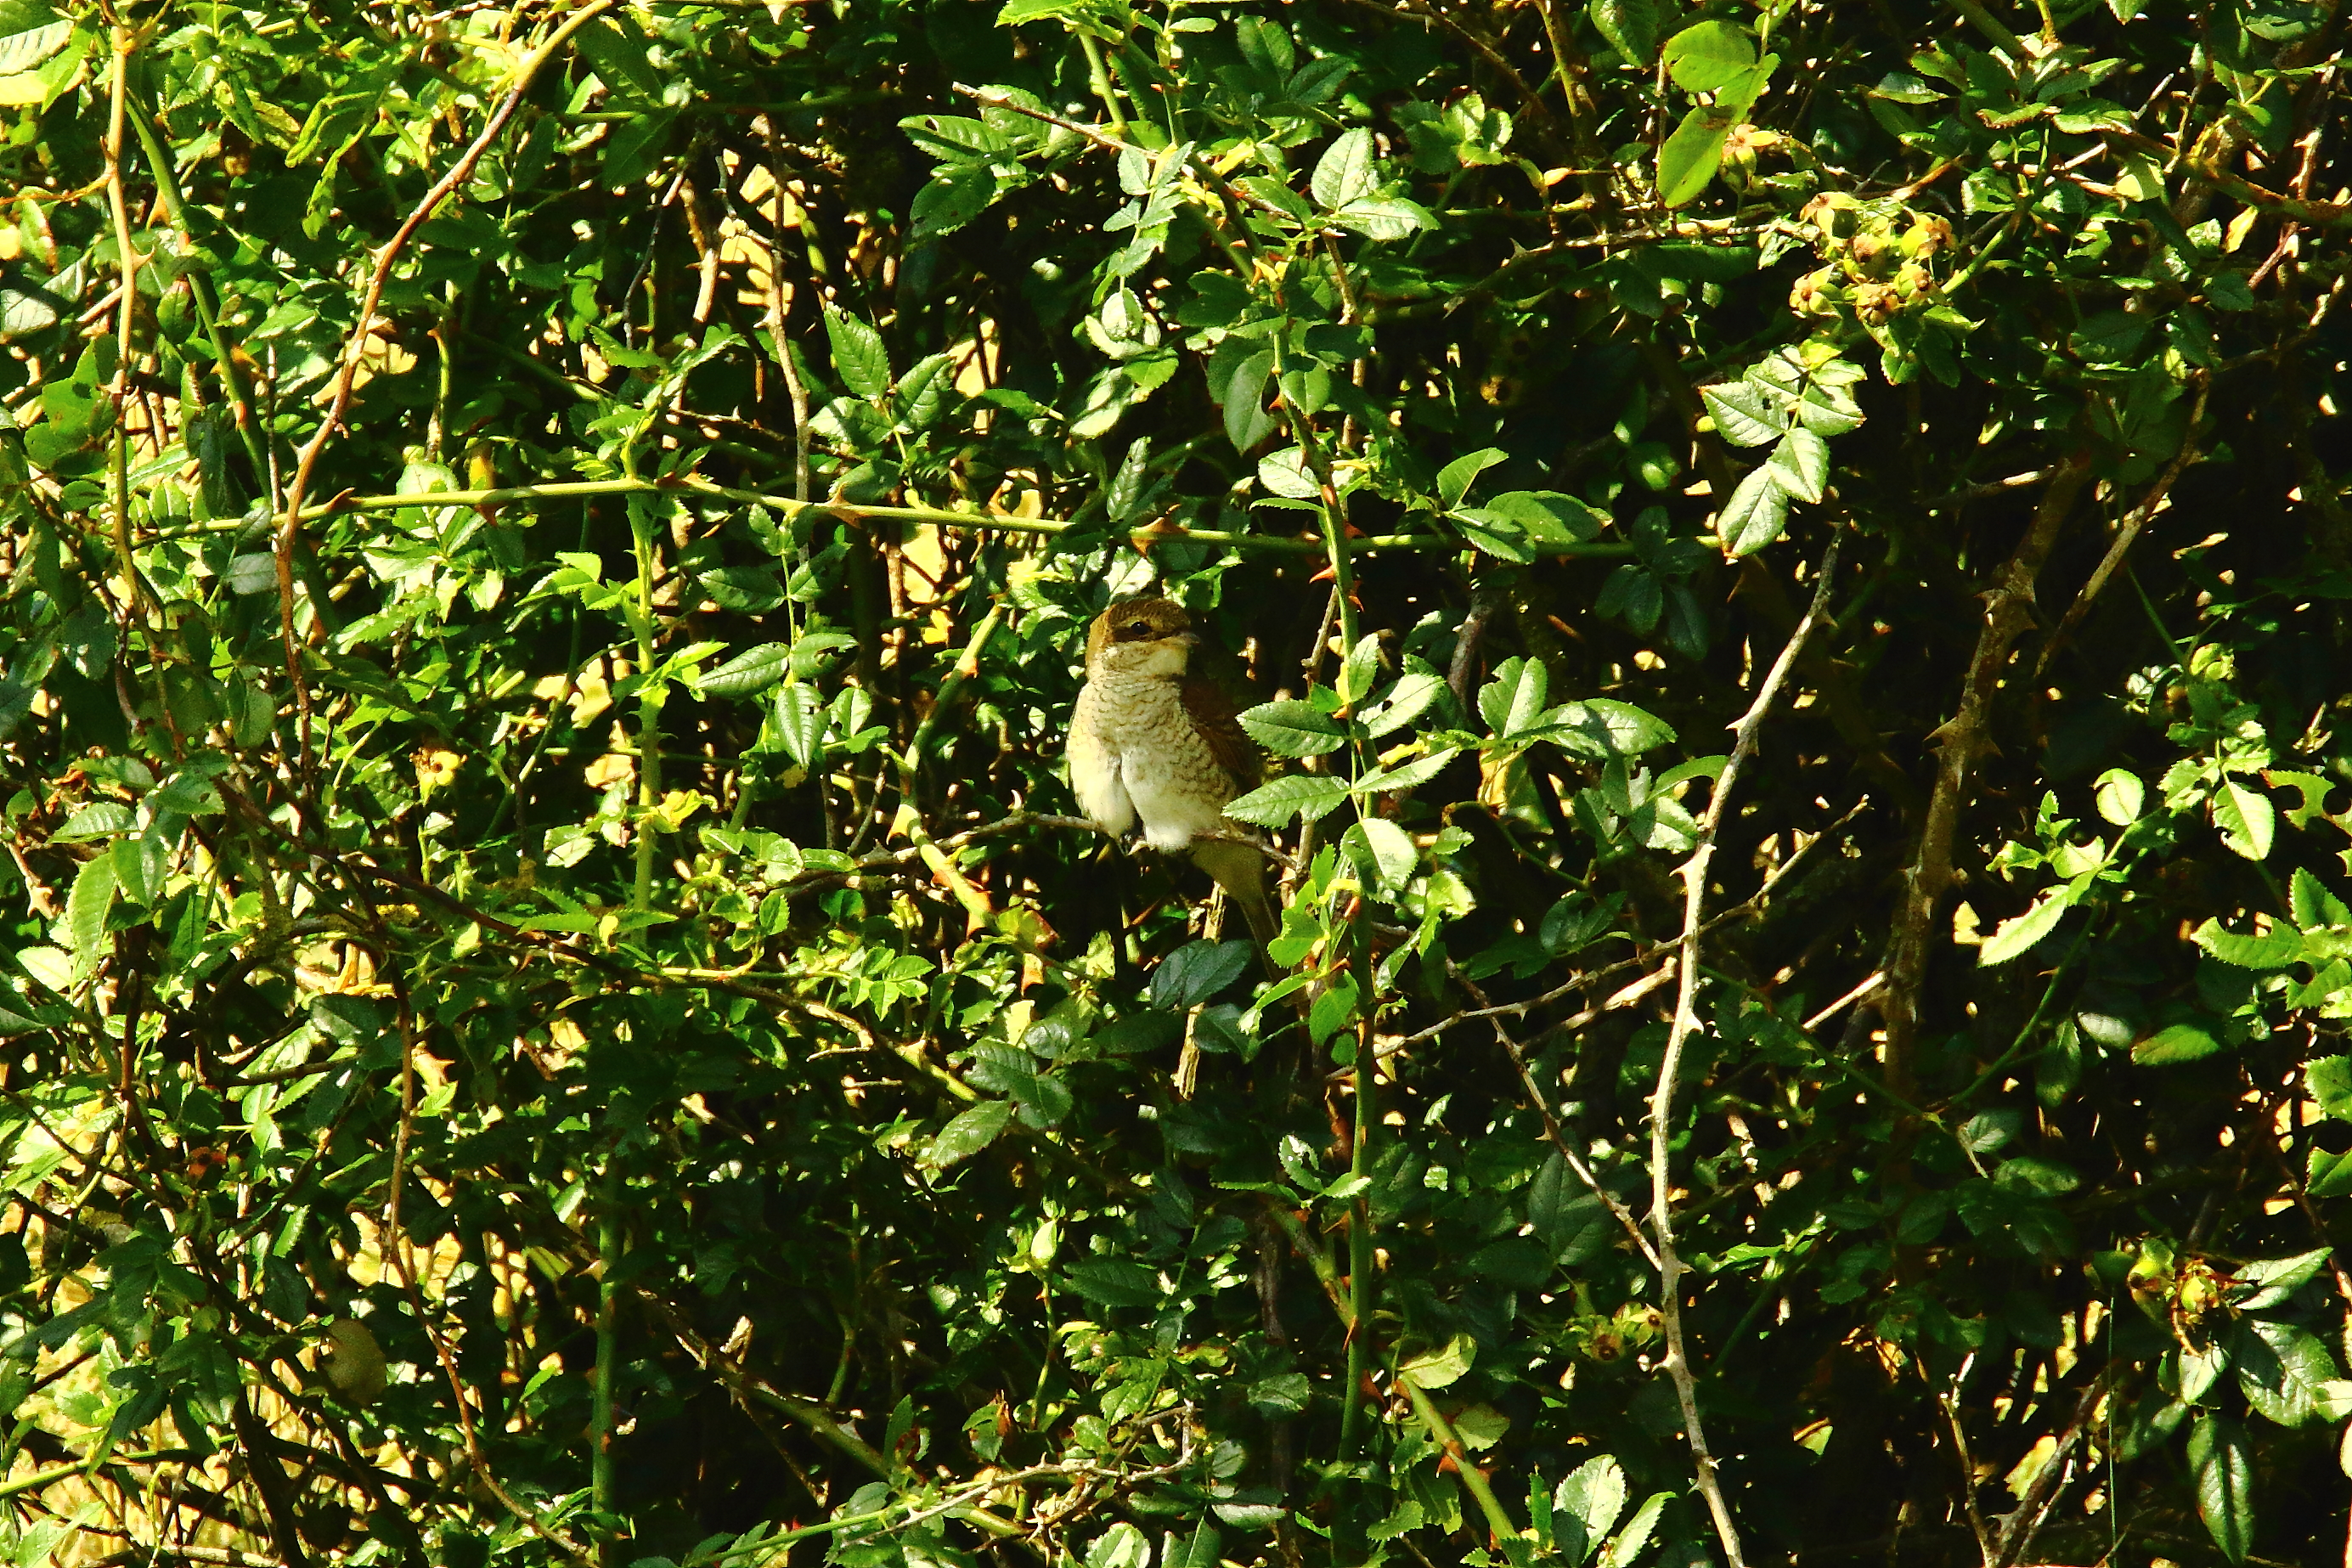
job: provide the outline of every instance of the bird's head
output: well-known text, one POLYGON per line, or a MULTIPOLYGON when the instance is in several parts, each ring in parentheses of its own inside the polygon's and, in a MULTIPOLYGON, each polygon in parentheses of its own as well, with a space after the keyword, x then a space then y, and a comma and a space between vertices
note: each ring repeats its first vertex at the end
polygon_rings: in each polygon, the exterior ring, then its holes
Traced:
POLYGON ((1087 669, 1089 678, 1107 673, 1146 678, 1175 679, 1185 675, 1191 650, 1199 639, 1190 629, 1189 614, 1179 605, 1165 598, 1145 597, 1113 604, 1092 623, 1087 641, 1087 669))

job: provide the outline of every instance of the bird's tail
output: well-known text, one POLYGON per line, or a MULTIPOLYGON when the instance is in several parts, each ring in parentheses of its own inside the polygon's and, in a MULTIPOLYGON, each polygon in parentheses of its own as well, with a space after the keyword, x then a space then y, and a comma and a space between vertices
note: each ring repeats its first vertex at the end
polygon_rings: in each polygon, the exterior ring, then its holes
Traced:
POLYGON ((1226 841, 1195 842, 1192 851, 1196 863, 1207 871, 1244 916, 1270 978, 1283 979, 1283 972, 1276 965, 1266 950, 1280 930, 1279 915, 1268 887, 1265 857, 1250 845, 1226 841))

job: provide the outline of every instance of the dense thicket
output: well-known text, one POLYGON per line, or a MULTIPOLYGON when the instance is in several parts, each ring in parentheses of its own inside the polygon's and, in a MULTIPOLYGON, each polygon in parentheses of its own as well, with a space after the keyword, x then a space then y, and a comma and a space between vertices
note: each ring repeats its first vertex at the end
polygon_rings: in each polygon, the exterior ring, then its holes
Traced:
POLYGON ((1157 1565, 2300 1563, 2346 1559, 2348 1276, 2331 1250, 2352 1184, 2346 626, 2347 164, 2334 0, 1875 2, 903 0, 491 6, 0 3, 0 1472, 16 1562, 1157 1565), (1276 772, 1234 814, 1274 833, 1288 908, 1268 981, 1192 868, 1076 819, 1060 760, 1087 620, 1147 587, 1182 601, 1276 772))

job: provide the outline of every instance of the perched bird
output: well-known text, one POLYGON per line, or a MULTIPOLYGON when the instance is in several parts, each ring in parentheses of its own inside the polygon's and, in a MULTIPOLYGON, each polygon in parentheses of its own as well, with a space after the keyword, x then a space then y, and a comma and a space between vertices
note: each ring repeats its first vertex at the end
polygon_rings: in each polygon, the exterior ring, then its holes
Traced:
POLYGON ((1267 890, 1265 856, 1248 844, 1229 841, 1249 831, 1223 816, 1225 804, 1259 784, 1264 765, 1259 750, 1238 723, 1233 706, 1211 681, 1188 673, 1189 657, 1199 640, 1182 606, 1164 598, 1144 597, 1114 604, 1093 622, 1087 640, 1085 685, 1076 701, 1067 748, 1073 790, 1085 815, 1108 832, 1122 836, 1139 820, 1145 842, 1164 852, 1188 851, 1237 905, 1262 947, 1276 934, 1279 923, 1267 890), (1231 836, 1202 842, 1203 835, 1231 836))

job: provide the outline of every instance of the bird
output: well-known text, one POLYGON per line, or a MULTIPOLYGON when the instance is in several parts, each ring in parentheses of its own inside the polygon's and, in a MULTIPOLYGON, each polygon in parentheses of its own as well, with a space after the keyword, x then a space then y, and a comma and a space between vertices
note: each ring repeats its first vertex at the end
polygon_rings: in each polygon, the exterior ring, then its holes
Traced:
POLYGON ((1188 671, 1192 654, 1200 640, 1183 606, 1167 598, 1147 596, 1114 603, 1091 623, 1087 644, 1086 681, 1076 704, 1066 751, 1072 786, 1083 814, 1102 830, 1122 837, 1139 822, 1144 841, 1163 853, 1188 853, 1239 908, 1262 952, 1278 932, 1279 921, 1267 886, 1265 856, 1244 839, 1249 831, 1223 815, 1227 803, 1258 785, 1264 759, 1224 695, 1212 681, 1188 671))

